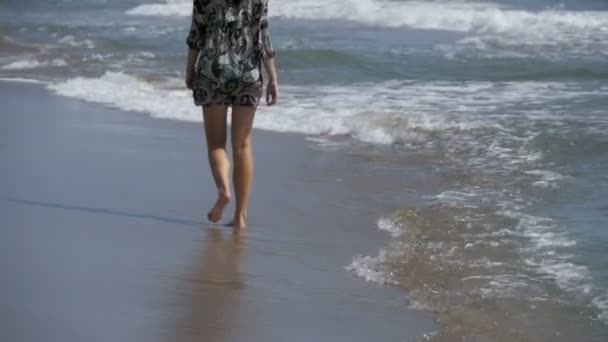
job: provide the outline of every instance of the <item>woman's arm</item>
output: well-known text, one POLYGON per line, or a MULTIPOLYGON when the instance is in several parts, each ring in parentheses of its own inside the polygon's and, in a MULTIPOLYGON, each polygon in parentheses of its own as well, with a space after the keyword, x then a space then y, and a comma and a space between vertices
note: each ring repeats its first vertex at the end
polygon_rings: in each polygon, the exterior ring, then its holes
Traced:
POLYGON ((275 61, 275 53, 272 46, 268 21, 268 0, 263 0, 264 7, 260 26, 262 38, 263 50, 263 63, 268 76, 268 81, 266 97, 267 104, 271 106, 277 103, 278 99, 278 79, 275 61))
POLYGON ((267 72, 269 78, 267 88, 266 97, 267 105, 272 106, 278 102, 278 84, 276 68, 274 57, 264 58, 264 65, 267 72))
POLYGON ((185 76, 186 87, 191 90, 193 89, 195 80, 195 66, 196 62, 199 52, 199 50, 190 48, 188 50, 186 66, 186 78, 185 76))
POLYGON ((186 42, 188 46, 188 51, 186 65, 186 74, 185 81, 188 89, 193 89, 195 78, 195 65, 200 51, 204 44, 204 39, 206 27, 202 20, 202 14, 203 6, 199 4, 199 0, 193 0, 193 9, 191 27, 186 42))

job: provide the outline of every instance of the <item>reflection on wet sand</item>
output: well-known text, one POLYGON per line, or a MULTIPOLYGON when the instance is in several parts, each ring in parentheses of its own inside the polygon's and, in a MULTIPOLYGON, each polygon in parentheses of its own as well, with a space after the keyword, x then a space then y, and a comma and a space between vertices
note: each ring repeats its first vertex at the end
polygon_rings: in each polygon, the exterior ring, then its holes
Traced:
POLYGON ((243 248, 242 235, 228 230, 224 231, 217 228, 209 228, 206 234, 198 261, 180 292, 182 291, 186 314, 178 325, 178 341, 225 341, 230 340, 229 332, 235 328, 233 326, 237 320, 234 315, 238 315, 239 295, 245 285, 239 269, 243 248))

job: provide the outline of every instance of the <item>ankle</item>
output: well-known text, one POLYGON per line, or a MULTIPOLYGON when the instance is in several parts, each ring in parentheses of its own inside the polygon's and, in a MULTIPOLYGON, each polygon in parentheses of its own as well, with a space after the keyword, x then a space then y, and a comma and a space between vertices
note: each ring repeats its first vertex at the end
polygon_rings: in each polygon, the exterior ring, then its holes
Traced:
POLYGON ((230 200, 232 196, 230 191, 225 189, 219 189, 218 192, 218 197, 230 200))
POLYGON ((241 221, 246 222, 248 217, 247 214, 248 213, 239 212, 237 211, 234 216, 235 221, 241 221))

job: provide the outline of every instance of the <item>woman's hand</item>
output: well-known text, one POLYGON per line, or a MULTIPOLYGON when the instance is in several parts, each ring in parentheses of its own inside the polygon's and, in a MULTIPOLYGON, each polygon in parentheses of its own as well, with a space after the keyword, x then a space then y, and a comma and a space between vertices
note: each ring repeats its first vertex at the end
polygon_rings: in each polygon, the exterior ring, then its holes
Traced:
POLYGON ((186 72, 185 81, 186 87, 191 90, 194 88, 194 85, 196 77, 194 68, 187 68, 186 72))
POLYGON ((266 101, 268 106, 272 106, 278 102, 278 85, 276 81, 272 81, 268 83, 266 91, 266 101))
POLYGON ((278 102, 278 87, 277 74, 274 56, 272 55, 263 58, 263 63, 268 75, 268 82, 266 92, 266 101, 268 106, 272 106, 278 102))
POLYGON ((196 74, 196 69, 195 65, 200 51, 193 49, 189 49, 188 51, 186 64, 186 68, 185 83, 187 88, 191 90, 193 89, 195 84, 197 75, 196 74))

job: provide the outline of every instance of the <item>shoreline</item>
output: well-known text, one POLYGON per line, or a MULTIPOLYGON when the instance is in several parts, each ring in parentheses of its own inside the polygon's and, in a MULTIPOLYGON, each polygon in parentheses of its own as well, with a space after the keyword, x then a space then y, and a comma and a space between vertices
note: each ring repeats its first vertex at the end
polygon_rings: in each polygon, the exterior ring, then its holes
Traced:
MULTIPOLYGON (((204 141, 200 124, 136 115, 102 105, 58 96, 35 84, 0 81, 6 109, 7 134, 1 141, 6 148, 0 156, 5 167, 0 177, 7 182, 0 210, 7 224, 7 260, 17 260, 2 267, 14 279, 3 287, 16 311, 5 315, 10 328, 2 334, 11 341, 34 341, 44 335, 48 341, 69 340, 70 336, 120 340, 165 340, 169 335, 186 340, 200 339, 228 341, 333 340, 367 341, 372 339, 414 341, 438 329, 428 313, 408 308, 407 297, 401 289, 368 284, 344 269, 358 255, 373 255, 390 237, 375 227, 377 218, 392 213, 394 202, 381 199, 367 200, 374 188, 396 186, 390 181, 368 184, 377 172, 365 156, 326 150, 306 140, 304 135, 255 130, 256 181, 252 195, 251 226, 242 237, 233 236, 226 228, 211 226, 204 221, 206 206, 212 203, 214 191, 204 155, 204 141), (30 319, 30 332, 18 322, 30 319), (53 325, 42 323, 54 316, 53 325), (99 327, 100 319, 109 330, 99 327)), ((407 198, 413 205, 417 194, 407 194, 407 198)))

